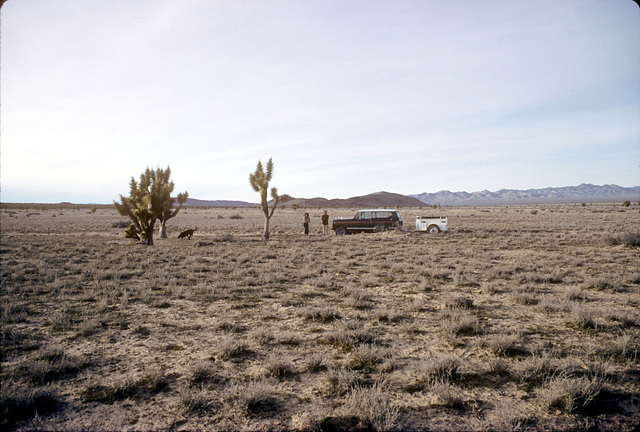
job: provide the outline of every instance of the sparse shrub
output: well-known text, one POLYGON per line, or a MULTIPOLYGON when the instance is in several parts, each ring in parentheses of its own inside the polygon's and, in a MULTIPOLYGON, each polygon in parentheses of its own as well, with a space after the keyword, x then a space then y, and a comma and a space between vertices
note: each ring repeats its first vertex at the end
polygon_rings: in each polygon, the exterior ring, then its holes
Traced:
POLYGON ((227 337, 222 339, 218 346, 218 353, 219 357, 226 360, 240 358, 252 354, 252 350, 243 342, 233 337, 227 337))
POLYGON ((97 384, 86 387, 82 392, 83 399, 87 402, 98 402, 108 404, 112 404, 117 401, 133 397, 154 394, 164 390, 168 387, 168 379, 161 371, 155 370, 137 380, 130 376, 123 379, 110 385, 97 384))
POLYGON ((212 393, 201 388, 191 388, 187 387, 182 392, 180 396, 180 400, 183 406, 191 413, 195 413, 199 415, 211 414, 213 412, 217 411, 221 408, 221 404, 214 399, 212 393))
POLYGON ((112 228, 123 229, 127 228, 130 224, 130 223, 131 222, 122 220, 122 221, 113 222, 111 226, 112 228))
POLYGON ((512 295, 513 301, 517 304, 524 305, 522 306, 531 305, 536 305, 538 302, 538 298, 534 293, 518 291, 516 289, 512 295))
POLYGON ((283 345, 295 346, 300 345, 301 342, 299 337, 296 333, 289 331, 283 331, 278 333, 276 337, 276 343, 283 345))
POLYGON ((570 301, 575 301, 582 302, 587 300, 588 298, 588 294, 584 291, 580 289, 575 287, 571 287, 566 290, 565 295, 566 299, 570 301))
POLYGON ((301 310, 300 313, 305 319, 313 321, 326 322, 330 322, 341 318, 340 312, 330 308, 310 307, 306 307, 301 310))
POLYGON ((341 414, 347 418, 357 418, 358 422, 357 427, 361 430, 388 431, 397 430, 400 426, 399 418, 400 412, 399 407, 391 401, 386 391, 378 383, 371 387, 365 387, 357 386, 352 389, 347 398, 341 410, 341 414))
POLYGON ((261 380, 259 381, 253 381, 236 385, 234 392, 245 414, 252 417, 270 417, 276 414, 280 407, 281 403, 275 394, 275 390, 271 384, 261 380))
POLYGON ((448 382, 437 381, 430 385, 429 391, 434 394, 441 405, 448 408, 459 409, 463 409, 465 406, 465 402, 461 391, 448 382))
POLYGON ((56 391, 49 387, 37 387, 19 384, 12 380, 3 379, 0 388, 0 427, 5 430, 10 430, 19 422, 27 419, 36 415, 44 415, 55 412, 61 406, 62 402, 56 391))
POLYGON ((67 355, 61 347, 46 347, 38 353, 34 359, 27 360, 18 366, 15 372, 19 376, 35 384, 43 384, 58 380, 64 377, 78 373, 83 365, 79 359, 67 355))
POLYGON ((535 392, 541 404, 549 410, 559 410, 565 413, 572 413, 588 406, 602 390, 604 386, 604 381, 600 376, 584 377, 573 377, 562 374, 553 378, 535 392))
POLYGON ((625 232, 627 233, 613 234, 608 234, 604 235, 603 240, 606 245, 611 246, 615 246, 622 245, 630 247, 640 247, 640 233, 625 232))
POLYGON ((230 215, 229 219, 234 220, 240 220, 244 218, 242 216, 238 214, 235 214, 231 216, 230 215))
POLYGON ((229 233, 222 233, 215 236, 214 236, 212 240, 213 242, 222 243, 230 243, 235 241, 235 238, 233 234, 229 233))
POLYGON ((216 373, 212 363, 208 361, 201 361, 194 365, 191 369, 188 380, 190 386, 194 386, 203 384, 214 381, 218 381, 220 378, 216 373))
POLYGON ((431 385, 437 382, 449 382, 458 380, 460 377, 460 372, 461 362, 459 358, 453 355, 447 354, 441 354, 437 355, 433 355, 430 357, 421 361, 417 366, 417 380, 419 384, 426 385, 431 385))
POLYGON ((625 332, 610 341, 604 351, 623 358, 637 359, 640 352, 640 344, 637 336, 629 332, 625 332))
POLYGON ((267 358, 265 367, 267 375, 276 378, 287 378, 295 375, 296 371, 294 366, 292 362, 289 358, 276 354, 271 353, 267 358))
POLYGON ((500 292, 501 285, 497 282, 484 282, 486 283, 482 283, 481 288, 482 286, 482 291, 487 294, 496 294, 500 292))
POLYGON ((464 335, 473 335, 481 333, 481 328, 477 317, 464 310, 461 311, 453 310, 443 314, 441 321, 441 331, 446 340, 453 341, 457 336, 464 335))
POLYGON ((339 397, 343 396, 353 387, 359 382, 358 375, 353 371, 340 368, 331 368, 326 374, 326 392, 328 396, 335 397, 339 397))
POLYGON ((579 329, 592 329, 596 328, 595 313, 591 310, 582 305, 575 305, 571 310, 568 319, 568 324, 572 325, 579 329))
POLYGON ((375 369, 376 365, 382 363, 387 354, 385 350, 376 346, 368 344, 362 344, 364 345, 357 346, 351 354, 350 358, 346 365, 346 369, 371 371, 375 369))
POLYGON ((108 386, 99 384, 87 386, 82 393, 83 400, 86 402, 98 402, 108 404, 112 404, 117 401, 125 399, 133 396, 137 393, 138 389, 133 379, 131 377, 114 384, 108 386))
POLYGON ((461 296, 458 296, 453 298, 446 301, 446 307, 454 309, 458 308, 459 309, 471 309, 474 307, 473 300, 469 298, 461 296))
POLYGON ((485 339, 482 344, 491 352, 495 355, 511 357, 516 356, 525 355, 529 352, 522 343, 523 337, 521 334, 499 334, 485 339))
POLYGON ((327 369, 327 365, 325 359, 325 355, 321 353, 314 353, 305 359, 305 370, 308 372, 314 373, 323 371, 327 369))
POLYGON ((367 293, 361 290, 351 287, 344 290, 347 295, 345 302, 346 305, 355 309, 366 309, 371 307, 371 296, 367 293))
POLYGON ((531 356, 527 357, 516 365, 515 375, 518 380, 533 385, 540 384, 552 376, 556 375, 560 369, 558 359, 549 352, 545 351, 541 353, 535 353, 531 356))
POLYGON ((371 328, 360 326, 353 328, 345 328, 341 326, 327 335, 326 340, 328 343, 342 348, 346 350, 349 350, 358 345, 365 344, 374 344, 378 343, 376 331, 371 328))
POLYGON ((454 280, 457 285, 461 287, 471 287, 479 285, 477 281, 475 276, 471 273, 466 271, 457 271, 454 276, 454 280))
POLYGON ((621 285, 620 281, 616 278, 609 279, 599 278, 591 278, 586 280, 584 284, 587 289, 594 289, 600 291, 610 291, 617 292, 621 291, 621 285))

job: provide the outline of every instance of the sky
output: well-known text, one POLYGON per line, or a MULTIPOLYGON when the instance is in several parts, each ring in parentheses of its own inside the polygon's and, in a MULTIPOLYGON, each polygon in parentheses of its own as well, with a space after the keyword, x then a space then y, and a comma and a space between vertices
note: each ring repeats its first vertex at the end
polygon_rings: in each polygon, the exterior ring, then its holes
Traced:
POLYGON ((640 186, 640 8, 631 0, 117 0, 8 0, 0 10, 0 201, 5 202, 39 202, 110 203, 129 193, 129 183, 147 168, 170 166, 176 193, 186 191, 195 199, 259 201, 248 180, 258 161, 273 159, 275 167, 271 185, 296 198, 345 198, 383 191, 410 195, 424 192, 523 189, 598 184, 640 186))

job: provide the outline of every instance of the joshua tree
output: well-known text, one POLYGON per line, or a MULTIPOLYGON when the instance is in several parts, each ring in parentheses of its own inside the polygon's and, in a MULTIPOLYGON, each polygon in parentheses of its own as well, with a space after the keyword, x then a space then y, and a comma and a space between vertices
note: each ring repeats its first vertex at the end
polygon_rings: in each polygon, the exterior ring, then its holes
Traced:
POLYGON ((170 179, 170 173, 171 175, 170 167, 163 171, 158 170, 157 175, 156 182, 164 188, 161 193, 166 198, 163 202, 163 208, 161 214, 158 215, 158 219, 161 223, 160 234, 161 238, 167 238, 166 225, 166 221, 176 216, 181 209, 183 205, 187 200, 189 196, 188 192, 178 194, 177 200, 179 207, 173 209, 174 201, 170 196, 174 188, 174 183, 170 179), (162 175, 162 178, 157 176, 162 175))
POLYGON ((269 240, 269 222, 278 204, 281 199, 277 192, 277 188, 273 187, 271 189, 271 197, 273 201, 271 209, 269 209, 267 198, 269 188, 269 184, 273 175, 273 163, 271 157, 267 163, 266 172, 264 170, 261 161, 258 162, 255 172, 249 176, 250 183, 254 190, 260 193, 261 197, 261 208, 264 214, 265 220, 263 236, 265 240, 269 240))
MULTIPOLYGON (((174 187, 173 182, 169 181, 170 173, 170 167, 165 170, 158 168, 154 171, 148 168, 142 173, 138 182, 132 177, 130 185, 130 193, 128 197, 120 196, 120 203, 114 201, 114 205, 121 215, 128 217, 131 221, 130 225, 125 231, 125 237, 142 240, 143 244, 153 245, 153 233, 156 221, 161 220, 165 224, 167 219, 176 215, 179 209, 171 212, 173 201, 170 195, 174 187), (168 213, 170 217, 165 217, 168 213)), ((179 194, 180 208, 188 196, 188 193, 179 194)))

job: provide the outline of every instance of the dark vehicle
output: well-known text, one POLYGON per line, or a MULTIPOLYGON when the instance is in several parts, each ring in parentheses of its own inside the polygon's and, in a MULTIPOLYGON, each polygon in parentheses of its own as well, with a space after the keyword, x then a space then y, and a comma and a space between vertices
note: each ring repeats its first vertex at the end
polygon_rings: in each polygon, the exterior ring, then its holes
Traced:
POLYGON ((398 211, 385 209, 366 209, 358 211, 354 218, 350 219, 333 219, 332 228, 337 235, 344 235, 348 233, 361 232, 378 232, 393 228, 401 228, 403 223, 398 211))

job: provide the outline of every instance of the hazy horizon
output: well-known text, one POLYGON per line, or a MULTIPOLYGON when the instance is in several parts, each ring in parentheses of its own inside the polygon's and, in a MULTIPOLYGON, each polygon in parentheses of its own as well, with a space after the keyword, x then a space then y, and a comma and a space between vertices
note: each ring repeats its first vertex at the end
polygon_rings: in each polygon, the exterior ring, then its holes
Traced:
POLYGON ((247 179, 258 161, 273 158, 276 172, 272 183, 281 193, 301 197, 349 198, 384 190, 405 195, 442 191, 524 190, 590 184, 635 187, 640 182, 640 8, 631 0, 581 0, 525 2, 343 1, 128 1, 124 2, 40 0, 25 1, 9 0, 1 7, 1 202, 60 202, 109 203, 128 193, 130 177, 138 178, 143 169, 170 166, 176 193, 187 190, 194 199, 258 201, 247 179))

